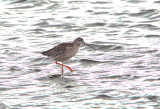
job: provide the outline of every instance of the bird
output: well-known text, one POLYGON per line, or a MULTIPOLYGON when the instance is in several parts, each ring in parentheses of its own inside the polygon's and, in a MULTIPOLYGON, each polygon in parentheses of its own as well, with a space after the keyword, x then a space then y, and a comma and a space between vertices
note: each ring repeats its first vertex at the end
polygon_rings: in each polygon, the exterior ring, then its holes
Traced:
POLYGON ((71 43, 62 43, 54 47, 53 48, 46 51, 42 52, 42 54, 51 58, 55 61, 55 63, 62 66, 61 70, 62 74, 61 75, 65 74, 64 73, 64 71, 63 67, 69 68, 68 69, 72 72, 74 71, 68 66, 63 64, 64 61, 66 61, 76 55, 78 52, 80 45, 83 44, 92 48, 95 49, 95 48, 85 43, 83 38, 79 37, 77 38, 71 43), (62 63, 59 63, 60 62, 62 63))

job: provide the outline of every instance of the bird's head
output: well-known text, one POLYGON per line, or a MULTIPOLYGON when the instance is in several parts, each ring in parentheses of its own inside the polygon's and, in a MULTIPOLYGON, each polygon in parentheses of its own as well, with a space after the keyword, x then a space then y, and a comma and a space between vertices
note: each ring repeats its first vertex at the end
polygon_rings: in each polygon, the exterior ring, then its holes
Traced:
POLYGON ((82 42, 83 44, 92 48, 95 49, 95 48, 89 45, 84 42, 84 39, 83 39, 79 37, 74 40, 75 45, 76 43, 79 47, 82 42))

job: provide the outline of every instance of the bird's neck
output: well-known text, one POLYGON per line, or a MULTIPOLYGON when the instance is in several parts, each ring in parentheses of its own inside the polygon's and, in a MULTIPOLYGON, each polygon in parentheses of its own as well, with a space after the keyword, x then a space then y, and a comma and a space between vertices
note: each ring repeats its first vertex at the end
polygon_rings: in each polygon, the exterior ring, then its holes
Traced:
POLYGON ((81 44, 77 42, 73 42, 73 46, 78 46, 79 48, 80 45, 81 44))

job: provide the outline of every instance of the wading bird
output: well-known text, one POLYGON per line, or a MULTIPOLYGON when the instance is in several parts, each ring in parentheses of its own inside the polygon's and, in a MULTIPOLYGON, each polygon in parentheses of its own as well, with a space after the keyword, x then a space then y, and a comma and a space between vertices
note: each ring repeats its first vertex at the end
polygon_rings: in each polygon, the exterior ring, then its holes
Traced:
POLYGON ((75 55, 76 55, 79 49, 81 43, 83 43, 83 44, 88 46, 94 49, 96 49, 92 47, 85 43, 83 39, 79 37, 77 38, 72 42, 74 43, 62 43, 56 46, 49 50, 42 52, 42 54, 52 58, 53 60, 54 58, 55 63, 61 65, 62 65, 62 76, 64 72, 63 67, 64 66, 68 68, 72 73, 74 71, 68 66, 63 64, 63 62, 71 58, 75 55), (62 62, 62 64, 57 62, 58 61, 62 62))

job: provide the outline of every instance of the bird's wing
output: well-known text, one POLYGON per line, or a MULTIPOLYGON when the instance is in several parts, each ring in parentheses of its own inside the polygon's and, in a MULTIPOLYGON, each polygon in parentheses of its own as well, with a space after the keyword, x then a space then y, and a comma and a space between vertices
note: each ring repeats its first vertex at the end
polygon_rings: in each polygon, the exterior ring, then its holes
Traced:
POLYGON ((56 56, 64 54, 71 46, 74 46, 70 43, 64 43, 60 44, 47 51, 41 53, 43 54, 43 55, 56 57, 56 56))
POLYGON ((59 46, 72 47, 73 47, 73 43, 62 43, 57 46, 59 46))

